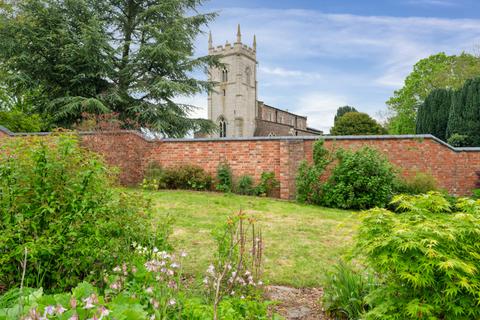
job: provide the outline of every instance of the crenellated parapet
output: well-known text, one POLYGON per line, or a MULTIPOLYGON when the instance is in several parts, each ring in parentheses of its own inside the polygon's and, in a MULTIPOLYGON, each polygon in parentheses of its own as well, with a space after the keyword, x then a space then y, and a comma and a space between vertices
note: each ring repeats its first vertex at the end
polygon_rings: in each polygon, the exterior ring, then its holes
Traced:
POLYGON ((252 59, 256 59, 256 36, 254 36, 253 44, 251 47, 247 45, 242 43, 242 37, 240 27, 240 25, 238 25, 237 33, 236 37, 236 41, 232 44, 227 41, 224 45, 213 46, 212 33, 209 34, 209 55, 221 55, 223 56, 235 54, 243 54, 252 58, 252 59))

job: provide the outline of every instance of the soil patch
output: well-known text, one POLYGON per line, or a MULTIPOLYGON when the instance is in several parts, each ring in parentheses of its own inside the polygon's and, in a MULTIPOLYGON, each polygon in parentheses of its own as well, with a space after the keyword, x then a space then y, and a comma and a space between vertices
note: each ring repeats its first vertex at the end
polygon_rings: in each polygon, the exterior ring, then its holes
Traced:
POLYGON ((329 320, 330 318, 326 316, 322 309, 320 301, 324 291, 320 288, 303 288, 299 289, 285 286, 268 286, 266 289, 266 298, 273 301, 277 302, 272 311, 283 316, 288 320, 329 320))

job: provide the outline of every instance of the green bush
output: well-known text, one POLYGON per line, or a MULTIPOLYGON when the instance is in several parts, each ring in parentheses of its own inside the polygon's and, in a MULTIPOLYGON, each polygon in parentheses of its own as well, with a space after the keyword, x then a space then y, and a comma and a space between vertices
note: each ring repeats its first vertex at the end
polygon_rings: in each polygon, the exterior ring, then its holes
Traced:
POLYGON ((143 186, 154 190, 161 189, 173 189, 196 190, 212 190, 213 178, 201 167, 193 165, 181 165, 165 169, 156 163, 150 163, 145 170, 143 186))
MULTIPOLYGON (((69 292, 54 294, 45 294, 42 289, 35 289, 25 288, 22 296, 19 289, 13 289, 0 298, 0 319, 12 320, 23 319, 151 319, 165 320, 172 319, 197 320, 212 319, 214 311, 212 305, 204 296, 184 287, 182 282, 181 263, 172 259, 173 255, 158 252, 169 259, 162 259, 158 257, 132 265, 123 264, 107 274, 108 290, 103 290, 86 282, 81 283, 69 292), (158 264, 163 262, 176 265, 163 272, 158 264)), ((268 316, 268 308, 270 302, 248 296, 242 297, 238 295, 226 295, 219 304, 217 309, 218 319, 227 320, 258 320, 277 319, 268 316)))
POLYGON ((322 201, 322 190, 323 184, 320 178, 324 171, 319 169, 315 166, 310 164, 305 160, 300 163, 297 173, 296 180, 296 200, 301 203, 320 204, 322 201))
POLYGON ((275 173, 273 172, 262 172, 259 183, 255 188, 254 193, 259 196, 272 196, 273 192, 280 186, 279 182, 275 177, 275 173))
POLYGON ((228 163, 222 163, 218 166, 217 171, 217 179, 216 190, 222 192, 231 192, 233 188, 233 177, 231 169, 228 163))
POLYGON ((327 166, 331 161, 328 150, 324 146, 324 140, 317 140, 313 146, 313 164, 311 165, 306 161, 301 162, 297 172, 296 181, 296 197, 297 201, 304 203, 321 204, 322 192, 323 185, 321 178, 327 166))
POLYGON ((395 190, 396 182, 396 174, 394 168, 384 156, 373 148, 365 147, 356 151, 352 151, 340 150, 337 154, 338 163, 327 182, 324 186, 322 202, 327 206, 348 209, 365 209, 377 206, 384 207, 388 204, 395 190))
POLYGON ((326 281, 324 286, 323 305, 328 314, 335 317, 335 319, 360 319, 361 315, 369 309, 366 300, 367 295, 375 288, 375 281, 373 276, 369 275, 365 275, 360 272, 355 270, 349 265, 344 262, 341 262, 335 266, 333 271, 327 273, 326 281))
POLYGON ((150 208, 147 201, 139 194, 133 193, 125 194, 113 191, 112 184, 112 173, 99 156, 80 147, 76 136, 71 133, 46 137, 25 137, 21 139, 8 139, 0 149, 0 286, 6 289, 19 286, 22 276, 22 267, 26 248, 27 254, 24 286, 42 287, 48 291, 57 291, 70 288, 85 279, 93 279, 101 283, 100 273, 106 268, 110 268, 120 259, 127 259, 132 252, 130 244, 134 241, 141 243, 152 241, 159 247, 164 246, 164 234, 152 235, 150 208))
POLYGON ((255 191, 253 179, 252 177, 248 175, 244 175, 239 178, 235 189, 236 193, 243 195, 252 195, 256 192, 255 191))
POLYGON ((213 182, 213 178, 202 168, 198 166, 192 165, 181 165, 176 167, 172 167, 165 170, 164 179, 160 181, 160 185, 165 185, 169 189, 179 189, 202 190, 211 190, 213 182))
POLYGON ((430 191, 438 191, 437 183, 436 179, 431 175, 427 173, 420 172, 416 172, 414 176, 403 177, 399 179, 399 184, 397 188, 397 193, 411 194, 413 195, 418 194, 422 194, 426 193, 430 191))
POLYGON ((456 133, 454 133, 449 137, 447 141, 448 143, 449 144, 454 147, 463 147, 467 145, 468 145, 470 139, 469 138, 467 135, 463 135, 456 133))
POLYGON ((84 282, 80 283, 70 292, 66 291, 58 294, 44 294, 42 289, 23 288, 23 292, 16 287, 0 297, 0 319, 153 319, 162 320, 173 319, 196 320, 212 319, 233 320, 256 320, 279 319, 274 315, 269 315, 269 302, 262 299, 261 294, 262 283, 259 279, 263 244, 259 229, 252 226, 256 221, 241 213, 229 218, 216 235, 219 255, 207 270, 201 287, 195 286, 199 279, 186 278, 182 271, 188 253, 160 251, 158 248, 132 243, 131 247, 135 250, 135 258, 130 263, 118 258, 118 264, 114 268, 105 270, 103 276, 107 285, 103 288, 84 282))
POLYGON ((28 115, 19 110, 13 110, 11 111, 0 111, 0 125, 5 127, 13 132, 39 132, 43 130, 46 126, 45 122, 42 119, 38 114, 28 115))
POLYGON ((480 283, 480 248, 478 240, 480 233, 480 200, 460 199, 454 207, 441 193, 431 192, 425 195, 410 196, 403 195, 395 197, 393 201, 398 209, 397 213, 378 208, 364 212, 357 239, 357 248, 369 267, 381 276, 381 285, 368 296, 370 309, 364 319, 480 319, 479 301, 480 283))

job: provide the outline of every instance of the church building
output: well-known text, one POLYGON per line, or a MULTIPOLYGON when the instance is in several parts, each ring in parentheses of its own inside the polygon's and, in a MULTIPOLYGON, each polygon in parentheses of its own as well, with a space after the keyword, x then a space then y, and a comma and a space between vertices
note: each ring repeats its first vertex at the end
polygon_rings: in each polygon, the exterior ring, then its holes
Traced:
POLYGON ((214 82, 215 86, 208 96, 208 118, 217 124, 219 129, 213 136, 220 137, 282 136, 289 136, 322 135, 321 131, 307 127, 307 117, 292 113, 266 104, 258 99, 257 65, 256 52, 256 37, 254 36, 252 48, 243 43, 239 24, 235 43, 231 44, 227 41, 225 45, 214 47, 211 32, 209 36, 209 55, 217 55, 224 67, 220 68, 212 68, 208 70, 209 80, 214 82))

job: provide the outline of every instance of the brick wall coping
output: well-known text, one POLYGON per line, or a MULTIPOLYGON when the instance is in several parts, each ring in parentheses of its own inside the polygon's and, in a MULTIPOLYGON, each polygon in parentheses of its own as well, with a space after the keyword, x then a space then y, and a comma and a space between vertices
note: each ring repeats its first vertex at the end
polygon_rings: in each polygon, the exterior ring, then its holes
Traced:
MULTIPOLYGON (((344 136, 282 136, 260 137, 248 137, 226 138, 179 138, 150 139, 138 131, 132 130, 121 130, 119 131, 113 131, 97 132, 91 131, 83 132, 79 132, 80 135, 110 134, 134 134, 148 142, 215 142, 238 141, 252 141, 279 140, 283 141, 288 140, 296 141, 303 140, 316 140, 320 139, 327 140, 381 140, 404 139, 431 139, 455 152, 480 152, 480 147, 454 147, 434 136, 430 134, 398 135, 366 135, 344 136)), ((0 131, 5 133, 10 136, 25 136, 34 135, 43 136, 51 134, 51 132, 21 133, 14 133, 0 125, 0 131)))
POLYGON ((2 132, 7 133, 5 134, 12 136, 10 135, 14 135, 15 134, 3 126, 0 125, 0 132, 2 132))

